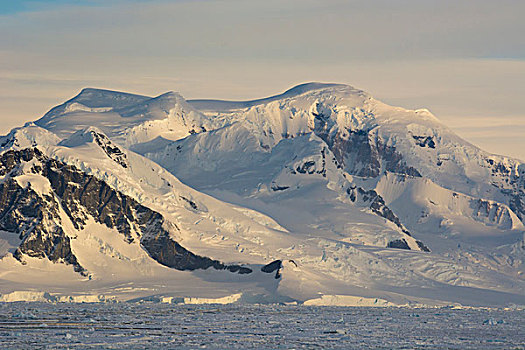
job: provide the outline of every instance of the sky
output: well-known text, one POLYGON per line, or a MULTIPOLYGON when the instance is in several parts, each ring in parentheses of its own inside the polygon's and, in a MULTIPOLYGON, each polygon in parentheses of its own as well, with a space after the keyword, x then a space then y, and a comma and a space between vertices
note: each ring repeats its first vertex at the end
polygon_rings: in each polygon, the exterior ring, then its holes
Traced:
POLYGON ((345 83, 362 89, 386 103, 409 108, 427 108, 462 137, 488 151, 525 159, 525 7, 524 0, 366 0, 204 0, 190 1, 56 0, 52 1, 0 0, 0 134, 41 116, 52 107, 74 96, 84 87, 95 87, 132 92, 153 96, 169 91, 178 91, 186 98, 252 99, 276 94, 300 83, 312 81, 345 83))

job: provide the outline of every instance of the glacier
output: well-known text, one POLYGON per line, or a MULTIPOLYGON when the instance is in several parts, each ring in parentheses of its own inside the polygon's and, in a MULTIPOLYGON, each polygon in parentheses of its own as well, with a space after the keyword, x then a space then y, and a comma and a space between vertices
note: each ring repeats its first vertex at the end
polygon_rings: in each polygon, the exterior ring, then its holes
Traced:
POLYGON ((525 163, 518 159, 491 154, 462 139, 425 109, 413 110, 386 105, 365 92, 344 84, 306 83, 275 96, 249 101, 186 100, 175 91, 152 97, 92 88, 83 89, 78 95, 47 112, 43 117, 14 130, 0 139, 0 301, 131 301, 147 300, 201 303, 294 303, 310 305, 427 306, 459 305, 504 307, 525 305, 525 163))

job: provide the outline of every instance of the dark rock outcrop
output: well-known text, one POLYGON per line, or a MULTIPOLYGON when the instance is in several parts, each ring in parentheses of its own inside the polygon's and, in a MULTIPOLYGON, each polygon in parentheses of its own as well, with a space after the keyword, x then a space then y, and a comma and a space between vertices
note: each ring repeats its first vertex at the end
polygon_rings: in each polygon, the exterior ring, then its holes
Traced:
POLYGON ((509 204, 509 208, 516 214, 521 221, 525 223, 525 194, 519 195, 521 194, 514 194, 510 196, 509 204))
POLYGON ((46 258, 54 262, 61 262, 73 265, 75 271, 85 274, 85 269, 80 265, 71 249, 70 238, 66 235, 61 226, 61 221, 58 211, 58 203, 54 197, 47 195, 40 196, 30 186, 23 188, 13 179, 8 179, 0 184, 0 229, 17 234, 21 240, 21 244, 14 253, 14 257, 24 263, 23 255, 40 258, 46 258))
POLYGON ((277 279, 281 277, 280 270, 282 267, 282 260, 276 260, 264 266, 261 269, 262 272, 267 273, 273 273, 275 270, 275 279, 277 279))
POLYGON ((425 252, 430 252, 431 250, 422 242, 418 240, 416 240, 416 243, 421 250, 425 252))
MULTIPOLYGON (((409 236, 413 235, 408 231, 395 214, 386 204, 383 198, 374 190, 365 190, 360 187, 353 186, 347 189, 347 193, 353 203, 359 200, 365 203, 370 203, 370 208, 376 215, 380 216, 393 223, 404 233, 409 236)), ((398 239, 400 240, 395 240, 388 243, 387 247, 406 249, 410 249, 405 239, 398 239)), ((428 252, 432 251, 421 241, 416 241, 418 247, 421 251, 428 252)))
POLYGON ((124 168, 128 168, 129 166, 126 154, 117 146, 105 135, 91 130, 90 132, 96 144, 100 146, 102 150, 106 153, 109 158, 113 160, 124 168))
POLYGON ((525 222, 525 165, 514 160, 509 160, 503 163, 500 159, 488 157, 484 159, 482 166, 490 170, 492 179, 491 185, 497 188, 507 197, 508 201, 507 203, 509 207, 524 224, 525 222))
POLYGON ((199 209, 196 203, 190 199, 187 198, 183 196, 180 196, 180 198, 186 202, 193 210, 197 211, 199 209))
POLYGON ((416 142, 417 145, 423 148, 427 147, 430 148, 435 149, 436 145, 436 143, 433 137, 431 136, 416 136, 414 135, 412 136, 416 142))
POLYGON ((370 209, 377 215, 382 217, 395 224, 401 231, 411 237, 411 233, 404 227, 399 218, 395 214, 386 204, 383 198, 374 190, 366 190, 360 187, 354 187, 356 186, 349 188, 346 191, 349 196, 351 201, 354 202, 359 199, 363 202, 369 204, 370 209))
POLYGON ((242 274, 248 274, 253 271, 249 268, 236 265, 226 265, 216 260, 196 255, 184 248, 179 244, 171 239, 167 233, 161 227, 157 227, 156 233, 152 233, 144 237, 140 242, 153 259, 166 266, 180 270, 186 270, 207 269, 211 267, 218 270, 227 270, 231 272, 242 274))
POLYGON ((192 253, 171 238, 168 228, 178 230, 177 226, 166 221, 161 214, 142 205, 132 198, 121 193, 100 180, 79 170, 75 167, 45 156, 36 148, 8 151, 0 156, 0 175, 8 175, 0 187, 0 229, 20 234, 22 241, 14 256, 23 261, 24 255, 49 259, 53 261, 72 264, 76 271, 85 273, 71 249, 70 240, 63 231, 59 213, 62 208, 78 231, 83 229, 89 217, 93 217, 96 221, 116 230, 123 235, 127 243, 132 243, 136 238, 140 239, 141 244, 151 257, 163 265, 180 270, 189 270, 213 268, 244 274, 253 272, 249 268, 237 265, 226 265, 218 261, 192 253), (26 188, 21 187, 14 178, 22 173, 20 165, 33 160, 31 172, 48 180, 51 187, 50 194, 37 194, 30 185, 26 188))
POLYGON ((410 250, 410 248, 407 243, 405 239, 398 239, 396 240, 390 241, 387 245, 388 248, 393 248, 410 250))
POLYGON ((280 186, 274 183, 272 183, 271 187, 272 191, 276 191, 275 192, 279 191, 283 191, 289 188, 289 186, 280 186))
POLYGON ((299 173, 304 174, 308 173, 309 174, 313 174, 315 170, 314 165, 315 167, 315 161, 306 161, 306 162, 299 166, 297 166, 296 171, 299 173))
POLYGON ((354 130, 350 129, 341 130, 332 126, 330 118, 319 111, 323 110, 322 106, 316 106, 317 112, 311 112, 315 119, 314 133, 322 139, 328 146, 335 156, 338 163, 350 174, 365 177, 377 177, 384 171, 418 177, 422 175, 414 168, 407 165, 400 153, 396 151, 395 147, 387 145, 376 132, 375 128, 354 130))

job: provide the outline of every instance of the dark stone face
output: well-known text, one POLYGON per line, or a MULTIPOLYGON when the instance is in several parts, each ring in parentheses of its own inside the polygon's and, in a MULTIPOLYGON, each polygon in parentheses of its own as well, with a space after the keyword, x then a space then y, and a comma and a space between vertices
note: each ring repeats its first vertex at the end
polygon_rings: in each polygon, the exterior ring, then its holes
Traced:
POLYGON ((315 161, 306 161, 306 162, 296 168, 296 171, 299 173, 304 174, 308 173, 309 174, 313 174, 315 169, 312 169, 315 164, 315 161))
POLYGON ((112 143, 105 135, 92 131, 91 132, 95 142, 99 145, 109 158, 113 160, 124 168, 128 168, 128 164, 126 154, 120 150, 120 148, 112 143))
POLYGON ((400 219, 395 214, 386 204, 383 198, 374 190, 366 190, 360 187, 354 187, 356 186, 346 189, 346 192, 352 202, 356 202, 358 200, 364 203, 369 204, 370 209, 377 215, 382 217, 395 224, 401 231, 411 237, 411 233, 405 228, 400 219))
POLYGON ((180 196, 180 198, 189 204, 192 209, 198 211, 196 210, 200 210, 199 209, 196 203, 193 201, 183 196, 180 196))
MULTIPOLYGON (((384 218, 393 223, 404 233, 409 236, 413 236, 406 228, 395 214, 386 204, 383 198, 374 190, 366 190, 360 187, 354 186, 346 190, 349 197, 352 202, 356 202, 358 200, 370 204, 370 208, 375 214, 384 218)), ((407 249, 411 249, 403 238, 399 240, 395 240, 388 243, 387 247, 407 249)), ((432 251, 421 241, 416 241, 418 247, 421 251, 428 252, 432 251)))
POLYGON ((435 149, 436 145, 436 143, 433 136, 417 136, 413 135, 412 137, 413 137, 417 145, 423 148, 427 147, 430 148, 435 149))
POLYGON ((422 242, 418 240, 416 240, 416 243, 421 250, 426 252, 430 252, 430 249, 422 242))
POLYGON ((343 130, 330 130, 329 120, 318 114, 314 113, 315 123, 314 133, 322 139, 328 146, 335 156, 338 163, 350 174, 365 177, 377 177, 384 171, 417 177, 421 177, 421 174, 414 168, 406 165, 401 154, 396 151, 395 147, 385 145, 381 138, 371 130, 353 130, 349 129, 343 130))
POLYGON ((279 279, 281 276, 280 272, 282 265, 282 261, 280 260, 276 260, 264 266, 261 269, 262 272, 267 273, 273 273, 275 270, 275 279, 279 279))
POLYGON ((85 270, 78 262, 71 250, 70 240, 61 227, 61 221, 58 211, 58 204, 53 196, 40 196, 30 186, 23 188, 13 179, 8 179, 0 184, 0 229, 18 234, 22 241, 13 256, 22 262, 24 254, 31 257, 47 258, 51 261, 68 263, 74 266, 75 271, 85 274, 85 270))
POLYGON ((502 162, 487 157, 482 165, 489 170, 493 179, 491 185, 499 189, 507 197, 508 201, 507 203, 509 207, 517 216, 521 221, 525 223, 525 166, 510 162, 506 164, 502 162))
MULTIPOLYGON (((142 205, 133 199, 113 189, 103 181, 85 173, 72 166, 44 156, 37 148, 18 151, 8 151, 0 156, 0 174, 9 174, 7 179, 0 185, 0 229, 19 234, 22 240, 14 256, 22 262, 24 255, 48 259, 52 261, 72 264, 76 271, 87 274, 71 250, 70 239, 63 230, 59 210, 61 206, 77 230, 83 229, 89 216, 108 227, 117 229, 129 244, 139 237, 142 246, 154 260, 166 266, 180 270, 206 269, 210 267, 242 274, 251 273, 251 269, 237 265, 226 265, 216 260, 194 254, 184 248, 170 237, 170 232, 165 228, 169 225, 161 214, 142 205), (37 160, 31 171, 48 179, 52 190, 50 194, 39 195, 29 186, 23 189, 13 177, 21 173, 20 165, 31 160, 37 160)), ((199 209, 192 200, 188 200, 194 211, 199 209)), ((174 229, 179 229, 173 224, 174 229)))
POLYGON ((410 248, 407 243, 405 239, 397 239, 399 240, 394 240, 389 242, 387 246, 389 248, 405 249, 410 250, 410 248))
POLYGON ((514 194, 510 199, 509 202, 509 206, 511 210, 513 210, 521 221, 525 222, 525 195, 514 194))
POLYGON ((274 184, 273 183, 271 187, 272 191, 278 192, 276 191, 283 191, 289 188, 289 186, 281 186, 274 184))

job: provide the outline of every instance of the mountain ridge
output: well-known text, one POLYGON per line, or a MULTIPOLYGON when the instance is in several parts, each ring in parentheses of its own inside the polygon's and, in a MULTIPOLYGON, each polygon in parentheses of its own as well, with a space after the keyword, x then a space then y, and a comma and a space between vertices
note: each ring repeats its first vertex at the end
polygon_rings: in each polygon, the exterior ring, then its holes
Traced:
MULTIPOLYGON (((0 184, 18 183, 21 189, 0 191, 13 214, 23 209, 19 201, 9 201, 13 193, 38 188, 31 198, 43 208, 32 222, 52 212, 42 200, 51 194, 62 204, 49 219, 49 231, 36 231, 26 224, 20 247, 0 251, 0 272, 21 271, 36 275, 43 260, 62 261, 53 257, 54 237, 69 237, 72 255, 78 259, 78 271, 91 278, 89 290, 99 292, 118 271, 118 281, 153 288, 150 293, 133 289, 136 297, 160 293, 174 294, 181 282, 154 287, 161 275, 177 281, 193 281, 186 287, 189 296, 203 296, 215 288, 258 296, 259 300, 312 301, 320 295, 353 295, 379 297, 396 304, 422 302, 422 288, 432 288, 436 304, 451 302, 481 305, 506 303, 489 297, 491 291, 506 292, 513 303, 524 299, 525 165, 516 159, 489 154, 461 139, 425 109, 413 111, 387 105, 360 90, 344 84, 305 83, 271 97, 249 101, 187 100, 173 92, 152 97, 88 88, 35 121, 0 138, 0 156, 35 148, 57 168, 74 167, 77 179, 64 182, 72 194, 87 181, 103 181, 111 198, 123 198, 161 216, 166 224, 152 226, 159 243, 148 244, 149 229, 133 229, 136 237, 121 235, 114 228, 139 227, 142 219, 128 214, 137 211, 138 206, 110 205, 102 194, 86 203, 81 195, 64 200, 49 173, 38 171, 34 160, 19 156, 20 170, 6 172, 0 179, 0 184), (195 256, 212 260, 187 274, 163 262, 175 251, 168 248, 172 241, 195 256), (29 237, 51 237, 49 243, 24 250, 29 237), (281 261, 275 277, 261 270, 263 266, 281 261), (475 288, 470 302, 457 287, 475 288), (237 273, 245 268, 253 272, 242 276, 237 273), (22 267, 9 259, 28 262, 22 267), (104 208, 104 218, 93 208, 104 208), (94 255, 102 262, 93 264, 94 255)), ((31 281, 0 277, 0 294, 9 284, 32 289, 31 281)), ((0 230, 17 233, 16 223, 29 222, 28 216, 13 216, 0 230)), ((53 274, 59 264, 46 272, 53 274)), ((2 247, 11 247, 11 238, 2 247)))

